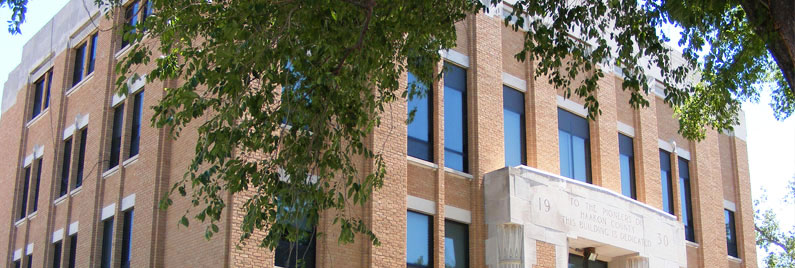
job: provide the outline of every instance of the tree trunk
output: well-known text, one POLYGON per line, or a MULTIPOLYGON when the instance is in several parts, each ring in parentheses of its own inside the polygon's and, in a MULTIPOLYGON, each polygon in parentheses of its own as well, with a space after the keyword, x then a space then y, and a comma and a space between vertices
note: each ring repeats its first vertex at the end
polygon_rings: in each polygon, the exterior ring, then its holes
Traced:
POLYGON ((765 39, 766 45, 783 74, 791 90, 795 95, 795 1, 791 0, 740 0, 741 5, 747 14, 749 21, 754 27, 760 37, 765 39))

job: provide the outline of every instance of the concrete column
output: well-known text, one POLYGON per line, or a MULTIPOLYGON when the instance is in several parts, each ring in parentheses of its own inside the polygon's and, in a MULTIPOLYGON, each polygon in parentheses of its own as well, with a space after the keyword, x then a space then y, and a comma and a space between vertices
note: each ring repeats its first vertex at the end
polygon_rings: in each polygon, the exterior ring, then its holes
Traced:
POLYGON ((522 259, 522 254, 525 246, 523 238, 524 236, 522 225, 514 224, 503 224, 498 226, 497 230, 498 232, 498 244, 499 268, 519 268, 524 267, 524 263, 522 259))

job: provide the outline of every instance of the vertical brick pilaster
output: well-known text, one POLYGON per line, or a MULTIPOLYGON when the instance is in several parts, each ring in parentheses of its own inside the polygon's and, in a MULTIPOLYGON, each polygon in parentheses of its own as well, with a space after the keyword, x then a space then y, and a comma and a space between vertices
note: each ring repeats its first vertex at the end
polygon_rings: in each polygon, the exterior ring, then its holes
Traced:
POLYGON ((661 194, 659 152, 658 137, 658 129, 656 115, 656 97, 652 94, 645 97, 649 100, 649 106, 643 109, 636 110, 635 123, 636 128, 635 130, 636 136, 634 141, 636 156, 636 188, 638 200, 646 203, 658 209, 662 209, 662 198, 661 194))
POLYGON ((610 77, 605 76, 598 81, 599 88, 597 95, 601 112, 597 117, 596 121, 592 122, 591 135, 592 160, 593 172, 593 184, 601 186, 616 192, 621 193, 621 187, 618 142, 616 99, 616 93, 614 89, 614 80, 610 77))
POLYGON ((756 241, 754 225, 754 211, 752 205, 752 200, 748 160, 747 147, 745 141, 735 136, 730 138, 732 146, 732 151, 734 159, 735 178, 736 206, 737 210, 735 214, 736 230, 738 234, 738 248, 740 255, 739 257, 743 260, 742 266, 748 268, 753 268, 757 267, 756 252, 756 241))
POLYGON ((699 251, 701 257, 699 267, 712 267, 717 264, 725 264, 727 260, 727 255, 722 187, 722 181, 719 168, 715 163, 719 162, 718 133, 713 130, 707 130, 707 134, 705 139, 695 144, 694 161, 695 167, 694 174, 691 174, 691 186, 693 190, 693 209, 696 216, 694 220, 696 233, 696 240, 702 244, 699 251))

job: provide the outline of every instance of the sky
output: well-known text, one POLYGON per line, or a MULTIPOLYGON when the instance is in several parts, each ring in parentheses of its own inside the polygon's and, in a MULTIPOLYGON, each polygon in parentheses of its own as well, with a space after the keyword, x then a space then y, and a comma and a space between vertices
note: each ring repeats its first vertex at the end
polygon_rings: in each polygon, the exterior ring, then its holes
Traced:
MULTIPOLYGON (((783 121, 777 121, 773 116, 772 110, 768 105, 770 98, 769 94, 763 93, 758 103, 745 103, 743 107, 746 113, 748 154, 751 183, 754 199, 758 198, 762 193, 762 189, 766 189, 769 201, 764 207, 769 208, 774 208, 783 226, 795 226, 795 205, 785 204, 781 201, 786 194, 788 180, 795 176, 795 116, 783 121)), ((10 11, 5 5, 0 10, 0 43, 0 83, 0 87, 5 83, 9 72, 19 64, 23 45, 34 34, 43 26, 66 4, 68 0, 33 0, 28 2, 27 21, 22 25, 22 35, 11 35, 6 30, 7 22, 10 18, 10 11)), ((675 39, 670 43, 675 46, 675 39)), ((1 96, 4 89, 0 88, 1 96)))

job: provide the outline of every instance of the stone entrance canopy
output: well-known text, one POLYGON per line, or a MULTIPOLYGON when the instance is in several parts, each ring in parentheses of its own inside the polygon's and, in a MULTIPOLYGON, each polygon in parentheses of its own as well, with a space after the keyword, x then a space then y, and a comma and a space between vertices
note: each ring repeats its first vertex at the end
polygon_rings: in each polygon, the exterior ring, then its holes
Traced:
POLYGON ((686 252, 683 226, 674 216, 605 188, 573 180, 528 167, 522 166, 505 168, 486 174, 484 180, 485 202, 485 221, 488 226, 487 253, 487 264, 492 268, 531 268, 543 262, 551 262, 556 268, 568 267, 568 253, 581 254, 584 248, 594 247, 599 260, 607 262, 609 267, 630 267, 634 268, 655 267, 686 267, 686 252))

